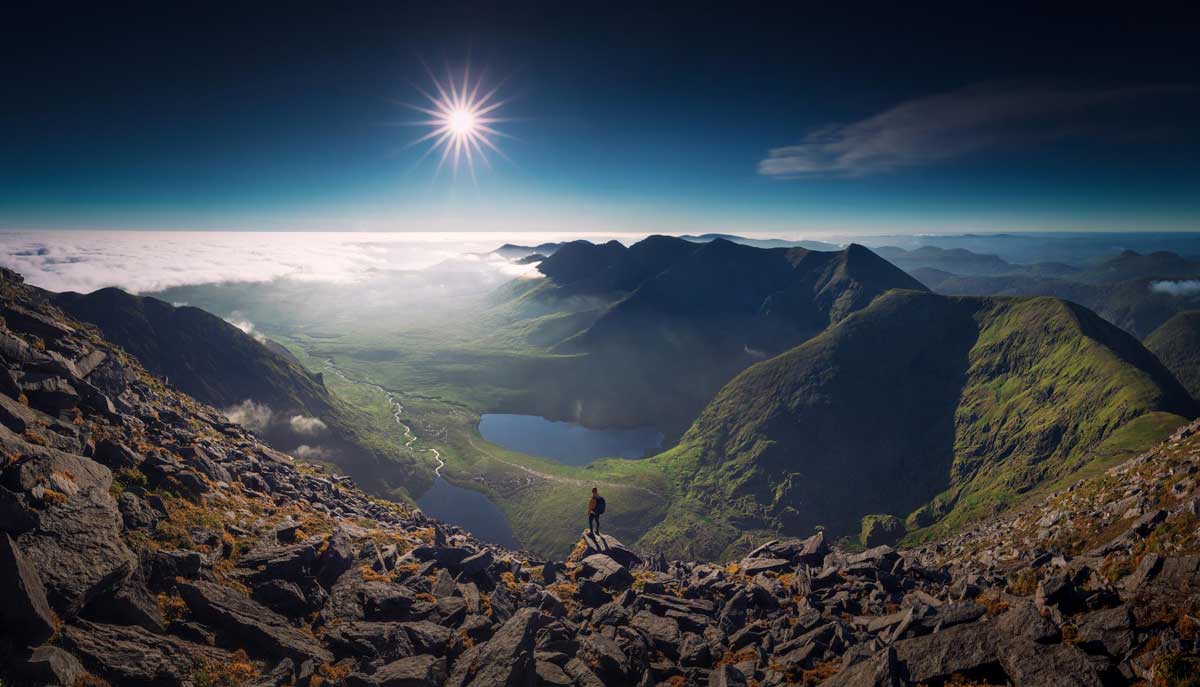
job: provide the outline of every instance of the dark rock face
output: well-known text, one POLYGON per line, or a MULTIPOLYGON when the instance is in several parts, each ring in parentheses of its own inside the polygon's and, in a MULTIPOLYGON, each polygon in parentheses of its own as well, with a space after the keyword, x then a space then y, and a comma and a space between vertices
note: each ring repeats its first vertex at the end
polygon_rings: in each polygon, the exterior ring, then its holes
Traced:
POLYGON ((216 649, 150 633, 139 627, 123 627, 79 621, 64 630, 64 646, 81 657, 86 667, 101 674, 110 676, 117 684, 154 687, 180 684, 191 677, 198 662, 209 662, 218 665, 232 661, 232 657, 226 652, 216 649))
POLYGON ((136 561, 120 537, 124 522, 110 492, 111 474, 107 468, 91 460, 27 443, 6 428, 0 427, 0 450, 19 457, 18 462, 0 473, 0 483, 34 507, 27 512, 32 522, 32 528, 16 534, 17 545, 39 571, 52 607, 64 618, 73 616, 90 600, 130 572, 136 561))
POLYGON ((203 581, 178 584, 177 588, 194 615, 202 621, 235 638, 237 642, 245 645, 249 653, 278 658, 291 658, 298 661, 313 659, 327 662, 333 659, 332 653, 311 636, 297 630, 281 616, 225 587, 203 581))
POLYGON ((41 644, 54 633, 54 617, 46 598, 45 590, 34 568, 7 534, 0 534, 0 589, 4 589, 5 599, 0 605, 0 619, 9 632, 33 645, 41 644))
POLYGON ((534 638, 539 624, 539 614, 533 609, 526 608, 519 611, 502 626, 490 640, 481 646, 474 659, 477 669, 469 684, 476 685, 503 685, 510 687, 521 685, 533 685, 536 674, 533 658, 534 638))

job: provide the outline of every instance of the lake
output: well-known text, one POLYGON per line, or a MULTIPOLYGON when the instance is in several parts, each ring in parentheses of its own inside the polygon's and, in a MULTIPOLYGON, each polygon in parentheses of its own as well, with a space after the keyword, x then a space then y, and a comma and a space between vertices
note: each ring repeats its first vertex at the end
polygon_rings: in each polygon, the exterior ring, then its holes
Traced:
POLYGON ((519 548, 512 530, 502 511, 485 494, 451 484, 442 478, 437 478, 431 488, 417 500, 418 505, 426 515, 463 528, 481 540, 514 549, 519 548))
POLYGON ((600 458, 615 457, 638 459, 661 448, 664 437, 662 433, 651 427, 624 429, 593 429, 575 423, 552 421, 540 416, 509 414, 483 414, 480 421, 479 432, 484 439, 509 450, 550 459, 572 466, 584 466, 600 458))

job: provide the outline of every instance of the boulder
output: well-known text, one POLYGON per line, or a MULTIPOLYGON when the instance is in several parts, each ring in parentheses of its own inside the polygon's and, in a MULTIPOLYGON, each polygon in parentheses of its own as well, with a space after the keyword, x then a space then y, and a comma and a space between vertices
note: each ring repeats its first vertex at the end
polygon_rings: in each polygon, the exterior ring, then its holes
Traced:
POLYGON ((338 659, 355 658, 371 660, 380 659, 388 661, 409 657, 416 653, 405 629, 400 623, 388 622, 350 621, 337 624, 325 633, 324 640, 338 659))
POLYGON ((547 661, 537 660, 535 666, 535 670, 537 677, 537 685, 540 687, 573 687, 574 681, 562 668, 555 664, 547 661))
POLYGON ((51 637, 55 630, 55 619, 47 600, 45 590, 35 569, 18 548, 8 534, 0 533, 0 589, 4 590, 5 598, 4 603, 0 603, 0 623, 8 633, 20 638, 30 645, 38 645, 51 637))
POLYGON ((494 555, 488 548, 481 551, 462 560, 459 567, 462 575, 466 578, 472 578, 487 570, 492 564, 494 560, 494 555))
POLYGON ((609 535, 596 535, 585 530, 581 538, 582 550, 578 555, 580 559, 596 554, 604 554, 611 558, 621 565, 627 568, 632 568, 643 562, 638 555, 615 538, 609 535))
POLYGON ((295 663, 290 659, 284 658, 267 674, 262 676, 250 683, 247 687, 289 687, 294 684, 295 678, 295 663))
POLYGON ((871 658, 857 663, 821 683, 821 687, 906 687, 912 683, 904 678, 903 667, 898 660, 894 648, 888 647, 871 658))
POLYGON ((209 582, 197 581, 181 583, 176 587, 195 617, 221 634, 228 636, 246 649, 249 654, 274 658, 292 658, 299 662, 309 659, 328 662, 334 658, 314 637, 295 628, 282 616, 228 588, 209 582))
POLYGON ((787 570, 793 566, 790 560, 779 558, 747 558, 742 561, 740 565, 741 572, 749 576, 753 576, 761 573, 770 572, 777 572, 787 570))
POLYGON ((723 664, 714 670, 711 675, 708 683, 709 687, 746 687, 748 683, 745 675, 739 670, 733 666, 728 664, 723 664))
POLYGON ((31 650, 24 656, 13 663, 11 670, 22 678, 32 683, 44 685, 63 685, 72 686, 85 683, 87 672, 79 660, 70 653, 56 646, 44 645, 31 650))
POLYGON ((135 558, 121 539, 123 522, 115 500, 110 494, 111 472, 96 461, 27 443, 0 426, 0 451, 19 459, 0 476, 5 487, 39 505, 26 512, 32 527, 16 536, 16 545, 39 573, 52 608, 64 619, 72 618, 89 601, 123 578, 134 568, 135 558))
POLYGON ((115 685, 144 686, 152 687, 182 684, 191 681, 197 662, 213 664, 227 664, 233 659, 226 651, 187 642, 171 637, 152 634, 140 627, 107 625, 78 620, 65 628, 63 636, 64 647, 80 657, 88 668, 115 685))
POLYGON ((1003 650, 1001 663, 1005 672, 1015 687, 1102 687, 1103 683, 1085 653, 1073 644, 1040 645, 1030 642, 1017 642, 1003 650))
POLYGON ((400 659, 382 666, 370 676, 368 684, 374 687, 441 687, 446 680, 447 672, 446 658, 428 655, 420 655, 400 659))
POLYGON ((152 530, 156 527, 162 516, 141 498, 128 490, 120 494, 117 500, 123 523, 126 530, 152 530))
POLYGON ((444 655, 453 637, 453 632, 447 628, 428 621, 402 622, 402 627, 407 634, 416 654, 423 654, 444 655))
POLYGON ((327 589, 331 588, 338 578, 352 567, 355 559, 353 551, 353 539, 345 529, 338 529, 330 537, 326 547, 316 562, 316 578, 323 587, 327 589))
POLYGON ((250 579, 257 580, 282 579, 293 581, 299 581, 310 576, 312 566, 316 558, 316 551, 320 540, 309 540, 297 544, 262 547, 252 550, 240 558, 237 563, 238 568, 250 571, 250 579))
POLYGON ((589 577, 594 581, 609 589, 622 590, 631 586, 634 580, 632 574, 625 567, 609 556, 604 554, 594 554, 584 558, 580 563, 582 574, 589 577))
POLYGON ((978 622, 952 627, 930 635, 899 641, 894 644, 897 659, 905 666, 909 679, 916 683, 947 679, 955 673, 971 673, 999 661, 999 654, 995 630, 991 623, 978 622))
POLYGON ((283 580, 270 580, 254 585, 251 594, 251 598, 269 608, 283 615, 290 617, 300 617, 308 611, 308 601, 303 592, 297 584, 283 580))
POLYGON ((473 663, 478 668, 471 680, 470 685, 517 687, 523 685, 533 686, 536 679, 534 652, 534 638, 539 625, 539 614, 535 609, 523 608, 515 613, 495 634, 492 638, 480 647, 473 663))
POLYGON ((384 621, 389 620, 408 620, 414 604, 414 599, 410 592, 403 587, 390 583, 378 581, 362 582, 359 588, 359 598, 361 598, 362 618, 368 620, 384 621))
POLYGON ((156 596, 148 588, 148 569, 152 562, 152 555, 144 555, 144 561, 132 573, 89 603, 82 611, 82 615, 93 621, 121 625, 136 625, 156 634, 161 634, 165 629, 162 620, 156 596))
POLYGON ((616 642, 600 634, 592 634, 582 638, 579 643, 579 649, 576 656, 585 662, 595 674, 607 684, 621 684, 628 681, 631 668, 629 660, 616 642))
POLYGON ((640 631, 653 645, 657 649, 665 654, 674 658, 678 658, 680 650, 681 635, 678 624, 674 619, 654 615, 646 611, 640 611, 630 620, 630 626, 640 631))

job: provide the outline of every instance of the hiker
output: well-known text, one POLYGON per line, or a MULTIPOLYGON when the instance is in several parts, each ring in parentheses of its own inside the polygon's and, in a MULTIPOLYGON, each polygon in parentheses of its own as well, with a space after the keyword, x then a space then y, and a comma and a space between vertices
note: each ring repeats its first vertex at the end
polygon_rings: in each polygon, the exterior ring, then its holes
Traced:
POLYGON ((600 531, 600 515, 604 513, 606 505, 604 497, 600 496, 597 488, 593 487, 591 496, 588 506, 588 519, 589 531, 594 535, 598 535, 600 531))

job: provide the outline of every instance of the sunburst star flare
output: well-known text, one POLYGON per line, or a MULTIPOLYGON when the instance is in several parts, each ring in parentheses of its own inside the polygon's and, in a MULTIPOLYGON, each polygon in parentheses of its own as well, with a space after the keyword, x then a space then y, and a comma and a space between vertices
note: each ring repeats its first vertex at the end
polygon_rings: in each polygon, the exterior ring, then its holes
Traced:
POLYGON ((484 93, 482 76, 472 81, 469 67, 458 81, 450 74, 444 83, 433 77, 434 93, 420 91, 430 102, 429 106, 410 106, 430 117, 415 123, 432 129, 415 141, 414 145, 433 140, 432 145, 425 155, 435 151, 440 152, 436 175, 448 161, 455 177, 464 163, 471 176, 475 177, 476 161, 490 168, 487 151, 505 157, 493 139, 507 136, 492 126, 505 120, 495 115, 506 101, 497 99, 498 86, 484 93))

